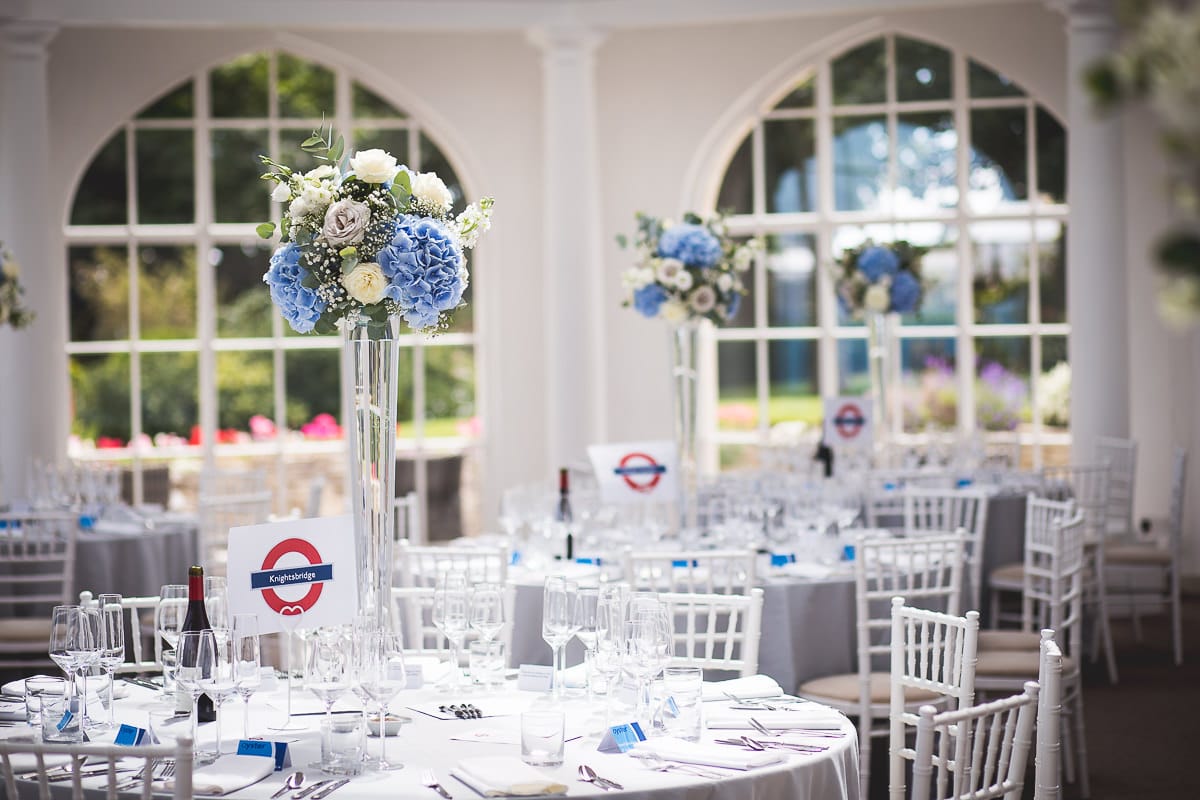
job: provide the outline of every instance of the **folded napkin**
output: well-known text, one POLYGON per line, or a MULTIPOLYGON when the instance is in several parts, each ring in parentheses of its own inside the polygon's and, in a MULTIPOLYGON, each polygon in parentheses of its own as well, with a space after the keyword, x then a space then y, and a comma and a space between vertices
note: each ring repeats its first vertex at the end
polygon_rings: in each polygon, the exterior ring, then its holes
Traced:
POLYGON ((145 523, 140 521, 136 522, 131 521, 101 520, 95 523, 92 527, 93 532, 116 535, 135 535, 142 534, 147 532, 147 528, 145 523))
MULTIPOLYGON (((194 770, 192 791, 195 796, 218 796, 232 793, 261 780, 274 772, 274 759, 258 756, 238 755, 231 754, 221 756, 213 763, 194 770)), ((165 790, 173 791, 175 782, 169 780, 164 783, 165 790)))
POLYGON ((831 709, 815 705, 811 708, 801 706, 791 710, 779 711, 711 713, 706 715, 707 727, 711 729, 727 729, 750 730, 755 729, 749 721, 751 717, 770 730, 808 729, 837 731, 842 729, 845 718, 831 709))
MULTIPOLYGON (((37 760, 34 753, 15 753, 10 755, 10 762, 13 773, 17 775, 37 771, 37 760)), ((71 760, 70 754, 46 754, 44 760, 46 769, 68 765, 71 760)))
POLYGON ((0 701, 0 721, 11 722, 22 722, 26 721, 26 706, 24 700, 13 700, 5 699, 0 701))
POLYGON ((566 794, 568 787, 541 773, 512 756, 490 756, 462 759, 451 771, 452 775, 480 794, 486 797, 538 797, 566 794))
POLYGON ((655 738, 636 744, 633 751, 635 755, 639 753, 647 753, 668 761, 743 770, 747 770, 778 763, 785 760, 784 754, 777 750, 752 751, 705 743, 696 743, 674 738, 655 738))
MULTIPOLYGON (((11 700, 19 699, 23 701, 25 696, 25 679, 19 679, 3 684, 0 688, 0 698, 11 700)), ((107 682, 107 678, 94 677, 93 681, 89 683, 88 702, 98 701, 100 697, 98 688, 102 683, 107 682)), ((114 686, 114 695, 116 699, 121 699, 128 695, 128 685, 117 681, 114 686)), ((52 677, 50 676, 38 675, 28 677, 52 677)))
POLYGON ((744 699, 757 699, 782 696, 783 691, 779 684, 770 676, 760 674, 724 681, 704 682, 702 689, 702 700, 706 701, 719 700, 728 700, 727 694, 744 699))

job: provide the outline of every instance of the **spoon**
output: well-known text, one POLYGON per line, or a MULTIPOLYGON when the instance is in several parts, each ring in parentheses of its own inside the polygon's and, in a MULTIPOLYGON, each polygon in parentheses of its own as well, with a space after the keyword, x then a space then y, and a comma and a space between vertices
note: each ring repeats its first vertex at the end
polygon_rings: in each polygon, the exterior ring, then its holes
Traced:
POLYGON ((272 800, 278 798, 288 791, 296 789, 304 782, 304 775, 302 771, 297 770, 289 775, 286 779, 284 785, 271 796, 272 800))
POLYGON ((612 781, 601 777, 588 765, 584 764, 579 766, 578 771, 580 781, 592 783, 606 791, 610 789, 615 789, 622 790, 623 786, 612 781))

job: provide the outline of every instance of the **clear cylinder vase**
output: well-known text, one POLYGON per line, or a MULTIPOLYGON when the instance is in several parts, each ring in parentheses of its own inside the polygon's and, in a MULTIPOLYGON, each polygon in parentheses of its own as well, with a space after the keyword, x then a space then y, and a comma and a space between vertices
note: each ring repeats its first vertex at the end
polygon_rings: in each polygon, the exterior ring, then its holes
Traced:
POLYGON ((700 321, 688 321, 673 326, 671 332, 672 377, 675 438, 678 450, 680 486, 680 527, 686 529, 694 529, 697 524, 698 453, 697 443, 698 352, 700 321))
POLYGON ((395 479, 399 317, 393 314, 381 322, 360 316, 348 319, 344 329, 345 342, 352 378, 352 423, 350 431, 352 493, 351 502, 356 546, 359 614, 370 618, 383 629, 391 628, 390 599, 392 582, 395 479))
POLYGON ((877 442, 887 445, 901 429, 900 364, 899 335, 900 314, 871 312, 866 315, 868 335, 868 357, 872 404, 877 442))

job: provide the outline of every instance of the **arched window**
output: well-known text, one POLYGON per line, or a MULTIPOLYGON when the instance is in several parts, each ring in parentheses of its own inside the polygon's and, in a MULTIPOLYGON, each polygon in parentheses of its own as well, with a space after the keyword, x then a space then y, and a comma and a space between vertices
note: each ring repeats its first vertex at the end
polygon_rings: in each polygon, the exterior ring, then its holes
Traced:
MULTIPOLYGON (((346 467, 338 337, 296 336, 273 309, 263 278, 271 249, 255 235, 255 223, 278 217, 257 157, 261 152, 301 169, 316 165, 298 146, 324 119, 347 137, 347 152, 381 146, 416 170, 437 170, 460 202, 463 193, 454 168, 416 120, 346 74, 279 51, 244 56, 190 78, 143 108, 102 145, 78 185, 67 227, 71 327, 68 348, 71 372, 74 456, 128 462, 140 497, 146 468, 170 466, 173 491, 194 492, 196 474, 204 462, 221 467, 267 467, 275 482, 278 512, 303 506, 310 478, 326 474, 326 509, 339 511, 346 467)), ((454 470, 477 436, 473 307, 457 312, 452 330, 431 339, 409 336, 402 341, 398 452, 414 466, 398 477, 425 495, 432 472, 457 482, 454 470)))
POLYGON ((717 332, 717 413, 715 437, 726 465, 741 460, 741 446, 762 440, 775 423, 791 420, 820 423, 822 396, 865 392, 868 385, 865 331, 837 306, 827 265, 844 251, 865 241, 905 239, 928 250, 923 263, 929 285, 921 313, 904 317, 902 347, 907 433, 936 429, 983 430, 989 438, 1022 441, 1039 461, 1046 446, 1068 444, 1066 276, 1065 131, 1058 119, 1010 80, 959 52, 899 34, 870 40, 818 63, 766 104, 726 167, 714 206, 730 214, 731 231, 764 237, 767 246, 749 281, 750 294, 733 323, 717 332))

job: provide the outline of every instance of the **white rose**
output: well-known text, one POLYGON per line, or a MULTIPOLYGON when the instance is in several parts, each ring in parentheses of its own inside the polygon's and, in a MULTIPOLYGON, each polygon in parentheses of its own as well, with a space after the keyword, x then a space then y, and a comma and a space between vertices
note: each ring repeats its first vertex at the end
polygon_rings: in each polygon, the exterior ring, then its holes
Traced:
MULTIPOLYGON (((10 257, 7 261, 4 261, 2 271, 5 277, 11 280, 17 280, 20 276, 20 265, 15 259, 10 257)), ((1 259, 4 254, 0 254, 1 259)))
POLYGON ((692 288, 694 281, 692 274, 686 270, 680 270, 675 277, 675 284, 678 288, 680 290, 685 292, 692 288))
POLYGON ((633 267, 622 273, 622 287, 628 290, 633 291, 641 289, 653 280, 653 272, 633 267), (647 279, 646 272, 650 273, 647 279))
POLYGON ((388 282, 377 263, 366 262, 359 264, 349 273, 342 277, 342 284, 353 299, 365 305, 373 305, 383 300, 388 282))
POLYGON ((753 264, 754 254, 754 250, 748 247, 744 247, 737 250, 734 255, 734 267, 737 271, 742 272, 749 270, 753 264))
POLYGON ((688 309, 686 305, 678 300, 671 299, 664 302, 661 307, 661 313, 664 319, 671 323, 677 323, 685 321, 688 316, 688 309))
POLYGON ((886 286, 879 284, 874 284, 867 288, 864 297, 864 307, 869 311, 882 313, 887 312, 890 306, 890 294, 886 286))
POLYGON ((443 181, 433 172, 415 173, 411 178, 411 186, 412 196, 423 205, 446 212, 450 210, 453 200, 451 193, 443 181))
POLYGON ((333 166, 327 164, 323 164, 305 173, 304 178, 315 181, 319 181, 326 178, 330 178, 336 175, 336 171, 333 166))
POLYGON ((338 201, 328 207, 322 229, 322 235, 326 242, 335 248, 339 248, 349 245, 356 245, 362 241, 370 221, 370 209, 367 204, 346 198, 338 201))
POLYGON ((673 283, 677 275, 684 269, 684 265, 680 260, 672 258, 666 258, 660 260, 657 267, 656 274, 659 281, 665 284, 669 284, 673 283))
POLYGON ((689 296, 689 302, 693 311, 699 314, 704 314, 709 312, 715 307, 717 299, 716 293, 711 286, 706 285, 702 285, 689 296))
POLYGON ((721 273, 718 277, 716 283, 718 289, 723 293, 728 293, 733 287, 734 281, 733 276, 728 273, 721 273))
POLYGON ((392 179, 397 171, 396 158, 381 149, 371 149, 364 151, 358 151, 350 160, 349 165, 359 180, 368 183, 383 183, 392 179))
POLYGON ((273 201, 282 203, 288 201, 290 197, 290 189, 289 185, 286 181, 278 183, 271 193, 271 198, 273 201))

